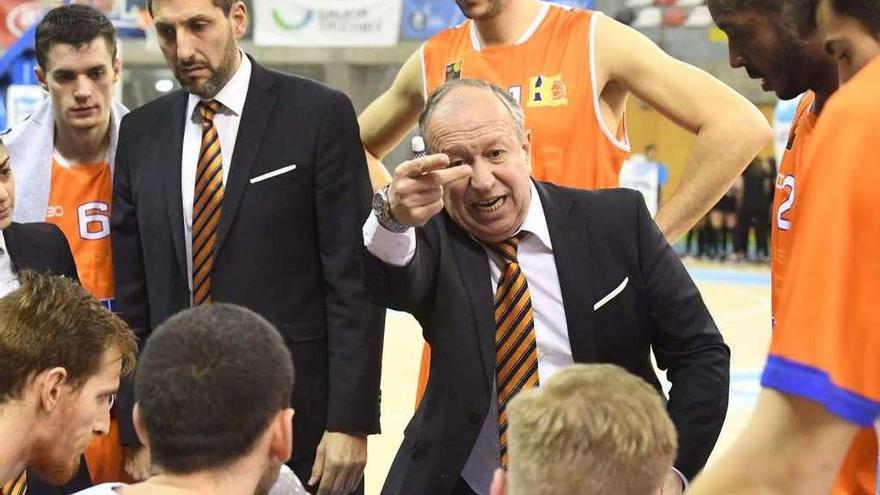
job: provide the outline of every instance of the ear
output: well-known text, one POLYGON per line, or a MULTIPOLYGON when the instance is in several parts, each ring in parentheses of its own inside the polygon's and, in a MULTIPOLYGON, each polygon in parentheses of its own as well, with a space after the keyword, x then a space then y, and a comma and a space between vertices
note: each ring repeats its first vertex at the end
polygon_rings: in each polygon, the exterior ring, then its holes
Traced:
POLYGON ((40 395, 41 406, 44 411, 48 413, 53 411, 59 404, 63 392, 62 387, 66 384, 66 380, 68 376, 66 369, 61 367, 57 367, 45 371, 41 373, 35 378, 35 382, 40 395))
POLYGON ((524 154, 525 152, 526 160, 530 171, 532 168, 531 145, 531 131, 527 128, 525 131, 525 135, 523 139, 522 147, 524 154))
POLYGON ((140 441, 145 447, 149 448, 149 439, 147 431, 143 422, 143 419, 139 410, 139 404, 135 403, 132 415, 133 423, 137 436, 140 441))
POLYGON ((114 84, 119 81, 119 79, 121 71, 121 60, 117 57, 113 62, 112 66, 113 74, 113 82, 114 84))
POLYGON ((232 22, 233 28, 233 33, 236 39, 237 40, 241 40, 247 31, 248 23, 248 13, 246 5, 240 0, 234 3, 231 8, 229 17, 232 22))
POLYGON ((490 495, 506 495, 507 491, 507 473, 503 469, 499 468, 494 473, 493 479, 490 490, 490 495))
POLYGON ((47 75, 43 69, 38 65, 34 69, 34 73, 42 88, 46 91, 48 91, 47 84, 47 75))
POLYGON ((294 410, 291 408, 287 408, 277 414, 271 427, 272 432, 270 448, 272 455, 282 462, 286 462, 290 457, 292 453, 293 443, 293 422, 294 410))

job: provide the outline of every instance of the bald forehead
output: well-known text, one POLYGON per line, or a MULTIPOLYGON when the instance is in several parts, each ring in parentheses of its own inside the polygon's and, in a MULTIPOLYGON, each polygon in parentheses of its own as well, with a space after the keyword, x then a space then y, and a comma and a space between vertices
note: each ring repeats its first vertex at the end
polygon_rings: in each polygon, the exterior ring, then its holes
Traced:
POLYGON ((438 118, 444 118, 450 115, 459 115, 463 112, 476 112, 478 107, 483 117, 495 117, 495 114, 486 114, 486 110, 494 109, 498 116, 506 116, 513 124, 513 117, 499 98, 491 90, 475 87, 459 87, 451 90, 439 101, 428 123, 428 127, 438 118))

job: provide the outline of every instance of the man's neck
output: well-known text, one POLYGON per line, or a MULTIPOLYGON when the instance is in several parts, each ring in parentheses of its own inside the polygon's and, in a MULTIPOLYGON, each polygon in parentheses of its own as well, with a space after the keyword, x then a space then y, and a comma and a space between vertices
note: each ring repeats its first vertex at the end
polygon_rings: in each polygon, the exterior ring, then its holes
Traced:
POLYGON ((101 163, 105 161, 110 139, 109 131, 110 127, 110 121, 109 116, 107 121, 104 125, 89 129, 75 129, 56 124, 54 147, 61 155, 66 160, 75 164, 90 164, 101 163))
POLYGON ((221 493, 225 495, 253 495, 257 486, 261 469, 252 462, 239 462, 223 469, 197 472, 188 474, 174 474, 166 473, 156 475, 141 483, 128 486, 119 491, 121 495, 148 495, 158 493, 165 495, 209 495, 221 493))
POLYGON ((26 466, 26 447, 29 443, 28 438, 29 433, 32 429, 30 423, 22 418, 13 403, 9 403, 0 409, 0 486, 17 477, 26 466))
POLYGON ((538 0, 511 0, 502 12, 489 19, 474 21, 479 36, 481 45, 486 46, 512 44, 519 40, 520 38, 531 25, 540 11, 542 3, 538 0))

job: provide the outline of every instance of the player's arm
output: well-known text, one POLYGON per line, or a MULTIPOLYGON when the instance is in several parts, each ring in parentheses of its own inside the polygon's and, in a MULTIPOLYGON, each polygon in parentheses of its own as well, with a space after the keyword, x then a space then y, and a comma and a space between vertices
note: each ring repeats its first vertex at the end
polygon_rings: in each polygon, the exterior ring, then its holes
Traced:
POLYGON ((422 69, 422 48, 412 54, 402 66, 391 87, 370 104, 358 117, 361 137, 365 149, 372 187, 376 190, 391 182, 391 177, 381 160, 390 153, 417 123, 418 117, 424 105, 424 87, 422 69))
POLYGON ((763 389, 757 406, 745 429, 728 452, 703 472, 689 491, 690 495, 786 495, 812 493, 830 493, 837 473, 850 444, 858 430, 858 426, 831 414, 819 403, 778 392, 772 389, 763 389))
POLYGON ((695 144, 685 167, 682 180, 676 191, 659 211, 655 219, 668 240, 673 242, 697 222, 724 193, 744 168, 774 136, 767 121, 754 105, 725 85, 705 72, 669 56, 642 34, 602 15, 599 19, 596 35, 597 86, 601 88, 630 91, 678 125, 698 135, 695 144))

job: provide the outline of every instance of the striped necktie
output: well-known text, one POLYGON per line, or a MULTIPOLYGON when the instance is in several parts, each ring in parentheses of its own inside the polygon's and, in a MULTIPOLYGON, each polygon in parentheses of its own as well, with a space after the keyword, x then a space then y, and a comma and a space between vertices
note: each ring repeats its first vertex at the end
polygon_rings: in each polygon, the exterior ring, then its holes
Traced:
POLYGON ((194 195, 192 229, 192 284, 194 305, 208 304, 212 302, 211 285, 211 274, 217 241, 217 229, 221 213, 223 194, 223 173, 221 149, 219 136, 213 120, 216 113, 222 105, 214 99, 207 102, 202 101, 196 106, 202 117, 203 132, 197 168, 194 195))
POLYGON ((508 464, 507 439, 507 420, 506 407, 510 399, 522 390, 537 387, 539 383, 537 351, 532 306, 527 280, 517 261, 517 250, 520 240, 518 236, 490 247, 504 260, 504 267, 496 290, 494 306, 496 330, 495 338, 496 350, 496 361, 495 370, 498 404, 501 465, 505 469, 508 464))
POLYGON ((0 490, 0 494, 5 495, 27 495, 27 472, 23 471, 18 477, 5 484, 0 490))

